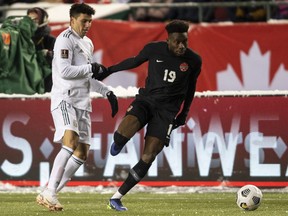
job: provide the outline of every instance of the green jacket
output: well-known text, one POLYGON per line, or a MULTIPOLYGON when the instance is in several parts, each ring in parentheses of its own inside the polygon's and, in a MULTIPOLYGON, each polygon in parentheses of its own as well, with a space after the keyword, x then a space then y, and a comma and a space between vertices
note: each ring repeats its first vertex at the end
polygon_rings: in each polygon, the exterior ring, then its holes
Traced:
POLYGON ((41 94, 44 93, 44 78, 51 74, 51 67, 47 63, 43 62, 45 58, 41 52, 37 52, 34 44, 32 40, 32 37, 37 28, 33 21, 27 16, 11 16, 4 21, 0 29, 0 93, 13 94, 13 93, 22 94, 33 94, 37 93, 41 94))

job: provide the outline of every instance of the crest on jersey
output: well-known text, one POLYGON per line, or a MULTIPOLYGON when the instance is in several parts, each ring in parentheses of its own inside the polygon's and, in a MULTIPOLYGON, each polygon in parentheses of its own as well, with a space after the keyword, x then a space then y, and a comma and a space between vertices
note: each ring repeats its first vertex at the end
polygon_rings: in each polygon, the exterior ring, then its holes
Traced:
POLYGON ((66 59, 68 59, 69 53, 70 52, 66 49, 61 49, 61 58, 66 59))
POLYGON ((185 62, 184 62, 180 64, 180 71, 185 72, 187 71, 189 67, 187 63, 185 62))

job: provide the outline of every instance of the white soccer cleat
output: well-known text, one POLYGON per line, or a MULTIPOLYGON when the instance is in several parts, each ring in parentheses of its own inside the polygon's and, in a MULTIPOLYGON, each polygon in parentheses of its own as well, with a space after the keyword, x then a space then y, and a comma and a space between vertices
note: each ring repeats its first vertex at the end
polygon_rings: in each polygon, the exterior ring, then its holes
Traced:
POLYGON ((56 195, 57 194, 53 193, 47 189, 46 189, 40 193, 36 198, 36 202, 40 205, 41 205, 47 208, 51 211, 62 211, 63 209, 63 207, 58 200, 56 195))

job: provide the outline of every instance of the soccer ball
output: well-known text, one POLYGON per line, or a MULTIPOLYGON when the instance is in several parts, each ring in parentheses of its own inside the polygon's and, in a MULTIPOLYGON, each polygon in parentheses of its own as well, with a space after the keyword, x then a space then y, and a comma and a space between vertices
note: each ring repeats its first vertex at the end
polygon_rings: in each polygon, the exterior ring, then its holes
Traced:
POLYGON ((238 207, 244 210, 251 211, 255 210, 260 206, 262 199, 263 196, 261 190, 257 187, 253 185, 245 185, 238 190, 236 200, 238 207))

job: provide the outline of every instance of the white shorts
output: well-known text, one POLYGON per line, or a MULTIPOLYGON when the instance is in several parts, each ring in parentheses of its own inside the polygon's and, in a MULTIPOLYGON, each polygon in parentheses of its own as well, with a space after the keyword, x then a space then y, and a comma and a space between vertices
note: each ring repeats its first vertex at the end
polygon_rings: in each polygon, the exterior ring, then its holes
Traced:
POLYGON ((65 130, 71 130, 76 132, 79 136, 79 142, 83 143, 88 144, 90 145, 91 141, 91 122, 90 113, 87 111, 78 109, 74 107, 70 104, 64 101, 62 101, 57 108, 52 111, 52 115, 55 127, 54 140, 52 141, 59 143, 61 143, 64 135, 65 130))

